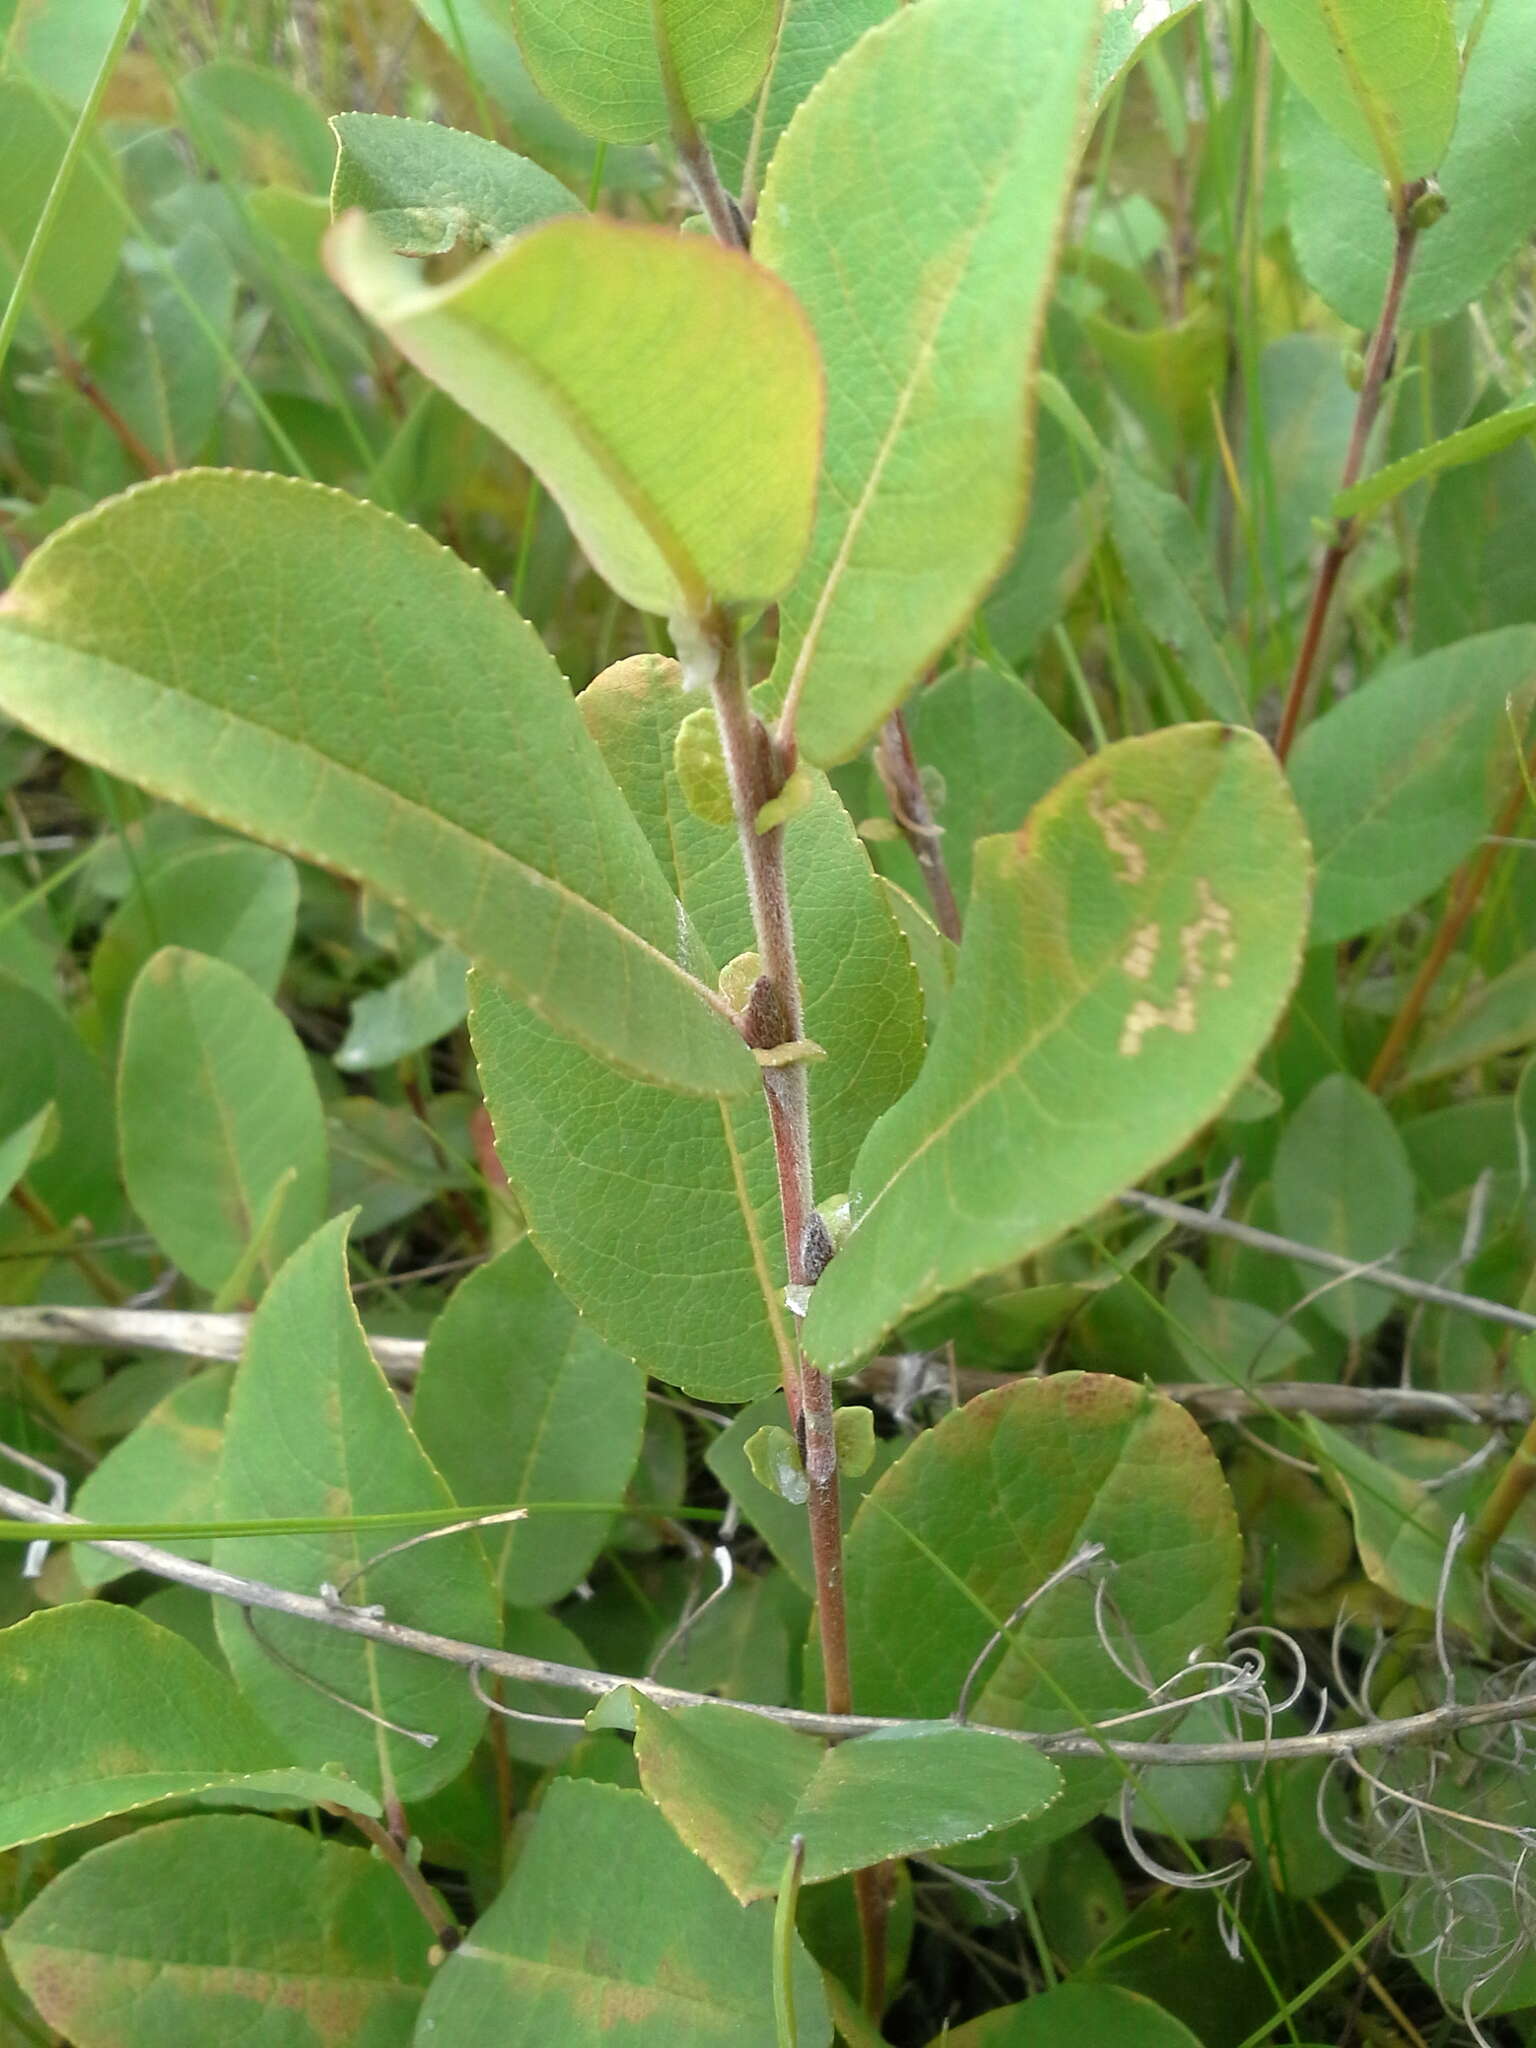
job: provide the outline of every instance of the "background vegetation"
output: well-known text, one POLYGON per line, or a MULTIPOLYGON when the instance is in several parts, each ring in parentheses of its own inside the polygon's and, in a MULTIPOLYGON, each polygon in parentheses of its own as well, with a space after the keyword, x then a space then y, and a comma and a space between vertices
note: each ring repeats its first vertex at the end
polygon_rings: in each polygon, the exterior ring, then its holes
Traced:
MULTIPOLYGON (((1046 291, 1032 509, 1012 559, 942 648, 917 648, 903 736, 841 695, 807 696, 804 745, 832 776, 787 832, 810 1036, 827 1047, 816 1195, 850 1186, 869 1124, 910 1086, 950 992, 960 914, 992 900, 1002 840, 1085 759, 1148 735, 1169 814, 1205 801, 1182 748, 1208 718, 1278 737, 1316 865, 1310 932, 1292 996, 1303 861, 1267 780, 1238 786, 1217 881, 1241 896, 1274 988, 1243 989, 1253 1047, 1191 1039, 1189 1089, 1095 1103, 1069 1065, 1045 1104, 1057 1151, 999 1156, 1009 1186, 1125 1127, 1130 1163, 1027 1242, 924 1196, 945 1273, 918 1300, 924 1238, 880 1293, 822 1308, 839 1410, 855 1704, 865 1714, 1068 1731, 1120 1715, 1179 1761, 1084 1750, 1061 1785, 1032 1750, 891 1745, 842 1809, 786 1722, 735 1728, 543 1684, 531 1659, 782 1709, 821 1704, 803 1475, 774 1385, 793 1323, 737 1242, 774 1187, 710 1206, 692 1099, 642 1088, 509 1000, 482 995, 472 1047, 464 949, 308 852, 302 821, 260 843, 197 813, 205 763, 189 742, 176 803, 143 795, 130 717, 107 752, 45 746, 85 671, 48 671, 54 709, 0 727, 0 1450, 8 1464, 0 1662, 0 2039, 146 2048, 248 2035, 263 2042, 781 2041, 824 2041, 1159 2048, 1536 2042, 1536 1824, 1522 1729, 1532 1707, 1536 1196, 1536 877, 1529 769, 1536 648, 1532 225, 1536 220, 1536 0, 1455 6, 1450 140, 1416 98, 1418 8, 1357 7, 1389 83, 1396 219, 1383 199, 1380 125, 1310 63, 1298 5, 1111 8, 1053 280, 1047 204, 1019 259, 1046 291), (36 1502, 169 1547, 312 1603, 262 1615, 121 1551, 27 1545, 36 1502), (400 1542, 365 1587, 389 1619, 489 1649, 477 1669, 403 1657, 333 1625, 365 1562, 400 1542), (890 1926, 884 2012, 862 2017, 855 1871, 879 1865, 890 1926), (784 1842, 819 1796, 839 1826, 810 1836, 795 1940, 784 1842), (544 1512, 412 1545, 448 1512, 518 1504, 544 1512), (733 1803, 742 1776, 783 1796, 777 1835, 733 1803), (1438 1713, 1427 1739, 1355 1746, 1353 1730, 1438 1713), (561 1181, 562 1149, 619 1164, 561 1181), (543 1988, 580 1934, 576 1988, 543 1988), (349 1300, 413 1422, 370 1365, 349 1300), (645 2004, 685 1980, 698 2009, 645 2004)), ((422 529, 503 591, 574 687, 671 645, 660 608, 618 596, 523 460, 420 371, 411 332, 324 241, 337 197, 443 281, 531 220, 579 211, 706 232, 679 150, 646 129, 596 142, 536 89, 500 1, 0 0, 0 573, 18 585, 0 669, 19 676, 48 562, 82 576, 107 649, 146 561, 219 663, 326 706, 361 758, 378 736, 352 655, 441 569, 338 508, 279 557, 254 494, 183 482, 221 555, 201 584, 143 496, 40 555, 47 538, 129 487, 207 465, 327 485, 422 529), (445 158, 333 113, 446 123, 525 159, 445 158), (309 603, 314 642, 262 645, 261 620, 309 603), (344 618, 324 564, 350 534, 344 618), (276 582, 308 550, 317 595, 276 582)), ((678 747, 672 672, 640 661, 586 697, 587 726, 719 959, 751 943, 709 723, 678 747)), ((793 0, 775 91, 708 125, 720 179, 751 210, 780 131, 829 59, 898 10, 880 0, 793 0)), ((475 597, 401 628, 399 677, 532 657, 475 597)), ((985 437, 947 497, 920 498, 907 541, 946 574, 987 485, 985 437)), ((885 324, 850 338, 817 313, 834 406, 878 389, 885 324)), ((795 596, 744 615, 743 672, 755 684, 802 629, 795 596)), ((513 785, 468 742, 460 779, 557 823, 562 776, 513 785)), ((646 389, 646 305, 615 292, 611 359, 646 389)), ((949 204, 945 158, 914 156, 902 201, 921 229, 949 204)), ((790 372, 762 401, 764 448, 795 438, 790 372)), ((763 211, 766 257, 803 293, 792 232, 763 211)), ((854 622, 905 652, 898 603, 854 622)))

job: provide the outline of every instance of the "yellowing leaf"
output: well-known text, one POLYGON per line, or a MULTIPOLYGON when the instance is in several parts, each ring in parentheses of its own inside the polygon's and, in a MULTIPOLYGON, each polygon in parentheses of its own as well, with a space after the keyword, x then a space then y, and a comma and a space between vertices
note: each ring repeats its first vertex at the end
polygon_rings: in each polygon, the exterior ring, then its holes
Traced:
POLYGON ((527 461, 558 499, 578 540, 611 586, 637 608, 666 616, 702 613, 713 601, 770 600, 789 582, 805 550, 815 486, 822 395, 815 344, 793 296, 749 259, 709 242, 596 219, 559 219, 520 237, 441 288, 423 285, 416 269, 391 255, 362 220, 348 215, 331 233, 328 259, 339 284, 423 372, 527 461))

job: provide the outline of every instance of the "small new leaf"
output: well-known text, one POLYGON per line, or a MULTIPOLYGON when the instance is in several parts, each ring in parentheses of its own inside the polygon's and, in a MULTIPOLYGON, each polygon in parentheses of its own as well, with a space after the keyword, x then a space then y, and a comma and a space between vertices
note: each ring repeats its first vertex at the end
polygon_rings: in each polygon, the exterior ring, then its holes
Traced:
POLYGON ((861 1405, 851 1405, 838 1409, 834 1420, 835 1442, 839 1469, 849 1477, 859 1478, 870 1470, 875 1460, 877 1441, 872 1410, 861 1405))
POLYGON ((804 1505, 809 1489, 802 1456, 796 1441, 789 1431, 778 1425, 771 1425, 758 1430, 747 1442, 744 1451, 753 1473, 762 1486, 794 1505, 804 1505))
POLYGON ((691 814, 708 824, 727 828, 733 823, 734 810, 718 723, 713 708, 705 706, 688 714, 679 726, 674 744, 673 761, 680 790, 691 814))

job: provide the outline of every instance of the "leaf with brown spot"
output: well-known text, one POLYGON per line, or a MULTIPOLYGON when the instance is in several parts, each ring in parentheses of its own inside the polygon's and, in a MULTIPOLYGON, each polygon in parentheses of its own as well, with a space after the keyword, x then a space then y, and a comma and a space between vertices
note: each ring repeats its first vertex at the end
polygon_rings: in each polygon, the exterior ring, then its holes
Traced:
POLYGON ((977 842, 967 927, 954 986, 917 1083, 870 1131, 852 1175, 852 1232, 814 1291, 803 1334, 811 1358, 829 1370, 846 1369, 914 1310, 1050 1243, 1183 1146, 1237 1090, 1279 1019, 1300 965, 1311 872, 1300 817, 1271 751, 1254 733, 1198 723, 1111 745, 1065 776, 1036 806, 1021 832, 977 842))

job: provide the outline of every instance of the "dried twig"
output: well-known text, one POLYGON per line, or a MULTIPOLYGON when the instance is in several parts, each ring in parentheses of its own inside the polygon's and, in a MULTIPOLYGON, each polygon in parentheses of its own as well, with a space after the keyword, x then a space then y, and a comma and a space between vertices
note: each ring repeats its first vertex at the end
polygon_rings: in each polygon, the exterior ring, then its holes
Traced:
MULTIPOLYGON (((295 1592, 232 1574, 149 1545, 110 1541, 92 1546, 150 1573, 243 1606, 282 1613, 471 1670, 600 1698, 625 1685, 664 1706, 719 1705, 711 1696, 625 1675, 591 1670, 483 1646, 391 1622, 374 1611, 295 1592)), ((1312 1758, 1350 1758, 1364 1752, 1425 1745, 1467 1728, 1536 1720, 1536 1690, 1505 1698, 1443 1707, 1415 1715, 1301 1736, 1205 1743, 1122 1741, 1091 1732, 1049 1733, 1003 1729, 989 1730, 1056 1756, 1103 1758, 1109 1753, 1130 1764, 1261 1764, 1312 1758)), ((818 1737, 837 1739, 919 1725, 898 1717, 843 1716, 742 1702, 738 1709, 818 1737)), ((0 1512, 17 1519, 58 1527, 81 1521, 0 1485, 0 1512)))
MULTIPOLYGON (((1207 1421, 1230 1421, 1265 1412, 1310 1413, 1339 1424, 1382 1422, 1395 1424, 1468 1422, 1523 1427, 1532 1419, 1533 1403, 1520 1392, 1451 1395, 1430 1390, 1275 1381, 1254 1390, 1199 1382, 1167 1383, 1158 1390, 1207 1421)), ((238 1361, 251 1325, 248 1314, 61 1306, 0 1307, 0 1342, 162 1352, 210 1361, 238 1361)), ((425 1347, 423 1340, 370 1335, 368 1340, 382 1369, 396 1382, 408 1384, 417 1374, 425 1347)), ((896 1393, 906 1362, 895 1357, 877 1357, 843 1383, 848 1389, 877 1396, 896 1393)), ((1018 1380, 1018 1373, 959 1368, 954 1377, 962 1399, 1018 1380)), ((1223 1220, 1168 1204, 1197 1227, 1223 1220)), ((1473 1305, 1498 1320, 1520 1314, 1492 1302, 1473 1305)), ((1390 1287, 1399 1276, 1372 1271, 1372 1284, 1390 1287)), ((1452 1295, 1451 1306, 1462 1306, 1473 1298, 1452 1295)), ((1299 1259, 1308 1248, 1286 1246, 1299 1259)))

